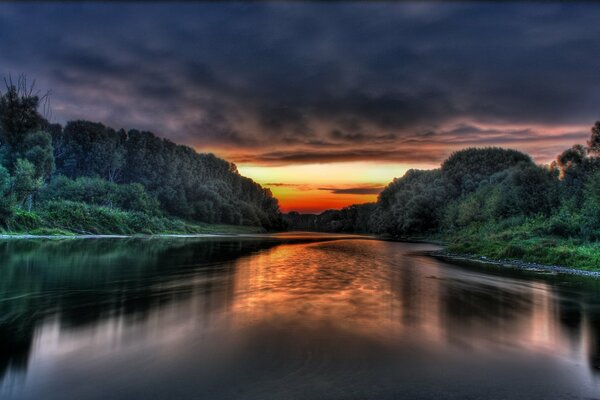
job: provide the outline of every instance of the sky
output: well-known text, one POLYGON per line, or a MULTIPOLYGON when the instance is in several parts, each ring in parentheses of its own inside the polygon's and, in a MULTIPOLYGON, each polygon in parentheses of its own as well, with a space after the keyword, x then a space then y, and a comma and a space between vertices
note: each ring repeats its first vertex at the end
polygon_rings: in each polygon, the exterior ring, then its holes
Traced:
POLYGON ((384 3, 297 2, 126 3, 122 2, 0 3, 0 76, 24 74, 42 91, 51 90, 51 120, 61 123, 78 118, 97 121, 113 127, 145 129, 203 152, 211 152, 237 164, 239 171, 271 189, 285 211, 313 212, 376 200, 377 194, 388 182, 412 168, 436 168, 451 152, 467 147, 501 146, 529 152, 538 163, 549 163, 562 150, 587 139, 591 125, 600 118, 600 4, 546 2, 384 3))

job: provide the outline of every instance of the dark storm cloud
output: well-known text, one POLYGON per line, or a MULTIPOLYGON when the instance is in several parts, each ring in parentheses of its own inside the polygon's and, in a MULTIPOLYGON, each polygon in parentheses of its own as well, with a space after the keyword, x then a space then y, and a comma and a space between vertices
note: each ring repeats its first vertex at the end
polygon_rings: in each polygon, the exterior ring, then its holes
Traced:
POLYGON ((512 4, 486 3, 298 3, 143 3, 0 3, 0 74, 25 73, 37 80, 42 90, 52 89, 53 114, 59 122, 79 118, 98 120, 116 127, 147 129, 174 140, 201 148, 220 149, 236 161, 273 164, 370 160, 418 163, 435 163, 459 147, 501 145, 526 149, 541 158, 553 157, 560 148, 585 139, 586 128, 600 117, 600 57, 600 5, 553 3, 512 4))
POLYGON ((352 143, 353 142, 357 143, 372 142, 388 142, 393 141, 397 139, 397 134, 385 134, 371 135, 359 132, 353 133, 345 132, 335 129, 330 132, 330 137, 335 140, 352 143))
POLYGON ((240 163, 246 163, 257 162, 263 164, 283 165, 288 164, 317 163, 359 161, 367 160, 378 161, 404 162, 407 160, 417 160, 424 163, 432 164, 441 161, 445 155, 440 155, 425 149, 420 150, 411 148, 406 150, 400 148, 387 150, 384 148, 376 148, 374 149, 353 149, 337 151, 323 151, 315 149, 311 149, 306 151, 281 151, 258 153, 251 153, 241 154, 236 157, 240 163))

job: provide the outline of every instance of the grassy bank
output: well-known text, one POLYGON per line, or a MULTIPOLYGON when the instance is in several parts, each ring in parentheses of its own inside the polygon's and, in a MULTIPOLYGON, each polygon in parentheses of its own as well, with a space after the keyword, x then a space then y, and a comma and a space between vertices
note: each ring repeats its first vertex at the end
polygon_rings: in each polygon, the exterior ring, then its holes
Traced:
POLYGON ((441 239, 447 246, 448 252, 484 256, 496 259, 519 260, 527 262, 561 266, 590 271, 600 271, 600 242, 549 234, 546 221, 539 219, 533 219, 518 225, 506 226, 491 224, 460 230, 445 234, 434 239, 441 239))
POLYGON ((63 202, 51 202, 41 208, 31 212, 19 209, 14 212, 0 233, 5 234, 62 235, 93 234, 118 234, 122 235, 141 234, 197 234, 220 233, 226 234, 241 233, 253 233, 264 232, 264 228, 251 226, 240 226, 217 224, 191 223, 177 218, 158 215, 149 215, 141 212, 131 211, 125 211, 114 208, 90 205, 82 203, 61 201, 63 202))

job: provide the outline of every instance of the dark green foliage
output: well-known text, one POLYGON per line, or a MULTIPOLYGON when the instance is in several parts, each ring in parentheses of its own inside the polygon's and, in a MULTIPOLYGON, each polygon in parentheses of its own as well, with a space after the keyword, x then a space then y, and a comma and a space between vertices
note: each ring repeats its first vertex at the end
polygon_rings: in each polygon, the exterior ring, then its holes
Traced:
MULTIPOLYGON (((517 259, 523 261, 552 265, 567 266, 587 270, 600 270, 600 246, 599 242, 589 241, 579 237, 555 236, 550 234, 548 228, 557 222, 547 218, 532 218, 518 222, 486 225, 476 228, 466 228, 451 234, 440 236, 448 245, 448 250, 452 252, 485 256, 495 259, 517 259)), ((569 218, 564 221, 575 226, 581 221, 576 214, 575 222, 571 223, 569 218)), ((569 214, 564 216, 570 218, 569 214)))
POLYGON ((377 209, 372 218, 371 231, 377 233, 387 233, 398 236, 406 236, 436 233, 506 221, 519 222, 524 218, 539 215, 549 216, 560 204, 560 184, 557 174, 552 169, 535 165, 528 156, 517 151, 494 148, 478 149, 471 148, 455 153, 443 163, 441 169, 426 171, 409 170, 402 178, 396 179, 380 194, 377 209))
POLYGON ((57 159, 57 168, 60 173, 70 177, 86 176, 93 177, 99 177, 112 181, 117 181, 125 163, 125 150, 123 146, 127 136, 124 131, 116 131, 99 123, 78 120, 69 122, 62 132, 58 129, 54 130, 53 142, 60 150, 57 159))
MULTIPOLYGON (((294 211, 284 214, 284 219, 289 229, 295 231, 327 231, 322 227, 317 225, 317 214, 302 214, 294 211)), ((354 233, 354 228, 352 230, 354 233)))
POLYGON ((0 165, 0 225, 5 226, 8 220, 12 217, 13 213, 13 197, 12 193, 13 179, 6 168, 0 165))
MULTIPOLYGON (((11 219, 21 227, 29 229, 31 224, 24 223, 22 210, 13 216, 14 207, 32 212, 36 206, 42 210, 52 210, 52 218, 58 218, 58 209, 75 218, 75 210, 84 210, 79 205, 70 213, 67 207, 56 207, 66 200, 86 205, 100 206, 113 212, 98 211, 94 216, 105 219, 104 227, 109 227, 108 221, 119 223, 118 212, 139 212, 146 216, 136 215, 134 223, 131 219, 122 221, 134 231, 156 216, 166 214, 196 222, 255 226, 271 230, 283 229, 284 225, 277 201, 270 192, 250 179, 240 176, 235 165, 210 154, 199 154, 195 150, 158 137, 149 132, 115 130, 100 123, 79 120, 69 122, 64 129, 59 124, 51 124, 38 113, 39 100, 27 86, 22 76, 16 84, 8 83, 6 92, 0 96, 0 165, 4 166, 0 173, 0 222, 7 226, 11 219)), ((48 218, 42 218, 43 223, 49 224, 48 218)))
POLYGON ((156 215, 160 214, 159 205, 158 201, 152 196, 146 192, 143 186, 139 184, 116 184, 100 178, 91 178, 83 177, 73 180, 63 176, 58 176, 51 181, 38 195, 38 202, 42 203, 54 200, 69 200, 82 203, 93 204, 110 208, 116 208, 127 211, 137 211, 152 215, 156 215))
POLYGON ((82 234, 134 234, 138 233, 145 234, 168 233, 200 233, 217 231, 222 232, 237 232, 243 229, 230 226, 215 227, 188 223, 172 217, 154 216, 138 211, 124 211, 119 209, 93 205, 77 202, 62 200, 52 200, 37 208, 35 212, 30 212, 18 209, 10 221, 7 228, 12 231, 21 232, 38 232, 47 231, 82 234))
POLYGON ((382 221, 386 226, 377 227, 376 230, 389 233, 403 235, 427 232, 437 228, 443 214, 443 208, 439 206, 445 203, 448 193, 447 184, 441 171, 440 169, 428 171, 409 170, 403 178, 394 180, 380 195, 380 205, 384 217, 382 221))
POLYGON ((444 178, 452 192, 453 196, 461 195, 475 191, 483 184, 488 183, 490 177, 497 173, 521 163, 529 164, 533 164, 531 158, 527 155, 518 151, 498 148, 488 148, 482 149, 474 148, 470 148, 452 154, 442 165, 441 168, 444 178))
POLYGON ((491 176, 487 182, 474 192, 454 200, 446 209, 444 224, 444 229, 449 229, 471 225, 503 221, 515 217, 526 217, 538 215, 548 216, 559 204, 558 180, 553 172, 548 169, 531 164, 521 164, 491 176))
POLYGON ((591 130, 591 137, 589 141, 588 142, 589 151, 595 154, 598 155, 600 154, 600 121, 596 121, 594 125, 591 130))
POLYGON ((43 183, 42 179, 38 177, 35 167, 32 163, 24 159, 17 159, 14 169, 14 175, 13 192, 18 203, 22 204, 31 194, 39 189, 43 183))
POLYGON ((563 170, 568 169, 575 168, 579 166, 584 163, 588 154, 588 149, 582 145, 578 144, 573 146, 569 149, 566 150, 557 157, 558 164, 563 170))
POLYGON ((11 231, 14 230, 20 232, 31 232, 40 228, 45 225, 44 222, 36 212, 28 211, 20 209, 16 209, 13 215, 7 223, 6 227, 11 231))
POLYGON ((312 214, 302 214, 295 212, 291 212, 285 215, 285 221, 288 225, 288 229, 295 230, 314 231, 355 233, 367 233, 372 231, 371 227, 371 223, 376 207, 376 203, 368 203, 364 204, 354 205, 337 210, 328 210, 318 215, 312 214))
POLYGON ((51 136, 47 132, 37 131, 27 133, 24 137, 23 143, 21 144, 23 157, 27 160, 34 166, 36 178, 44 180, 46 179, 54 172, 55 166, 51 136))
POLYGON ((43 119, 37 110, 39 103, 39 97, 34 95, 27 91, 26 83, 22 77, 19 80, 18 85, 8 84, 5 92, 0 98, 0 131, 2 144, 15 148, 19 147, 25 134, 39 129, 43 119))
POLYGON ((16 169, 16 163, 18 159, 26 159, 34 166, 36 178, 46 179, 51 175, 55 168, 51 136, 47 133, 40 130, 45 121, 38 111, 39 97, 32 94, 33 86, 28 89, 24 77, 19 77, 17 85, 7 84, 6 91, 0 98, 0 147, 2 147, 2 162, 12 171, 16 169))
POLYGON ((159 200, 161 208, 170 214, 190 220, 211 223, 260 226, 272 230, 282 229, 283 223, 277 201, 268 189, 263 188, 252 180, 241 176, 234 165, 211 154, 198 154, 192 149, 158 137, 149 132, 114 130, 101 124, 84 121, 76 121, 68 123, 64 130, 55 129, 53 136, 54 146, 61 151, 57 158, 57 172, 71 178, 84 177, 97 177, 120 183, 138 183, 159 200))
POLYGON ((584 199, 581 214, 581 235, 589 239, 600 240, 600 171, 595 171, 589 178, 586 183, 584 190, 584 199))

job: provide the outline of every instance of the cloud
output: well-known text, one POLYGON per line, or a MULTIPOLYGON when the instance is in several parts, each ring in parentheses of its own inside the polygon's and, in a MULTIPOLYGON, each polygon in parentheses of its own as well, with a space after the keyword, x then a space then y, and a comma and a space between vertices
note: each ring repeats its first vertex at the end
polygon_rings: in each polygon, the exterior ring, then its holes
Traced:
POLYGON ((267 182, 262 185, 266 187, 284 187, 291 188, 302 191, 316 190, 329 192, 333 194, 350 195, 371 195, 380 193, 385 187, 385 185, 368 183, 351 186, 343 186, 339 187, 335 186, 329 187, 322 187, 309 184, 301 184, 277 182, 267 182))
POLYGON ((262 186, 267 187, 282 187, 293 188, 297 190, 304 191, 314 190, 315 189, 313 185, 307 184, 300 184, 288 183, 277 182, 273 183, 263 183, 262 186))
POLYGON ((445 157, 440 156, 425 149, 419 150, 415 149, 397 150, 373 149, 351 149, 339 151, 303 150, 278 151, 274 152, 232 154, 232 158, 239 163, 256 163, 266 165, 280 165, 295 164, 343 162, 368 160, 373 161, 384 161, 403 162, 417 160, 424 162, 434 163, 439 161, 445 157))
POLYGON ((384 142, 392 142, 397 139, 397 135, 392 133, 384 134, 379 134, 371 135, 359 132, 353 133, 343 132, 337 129, 333 129, 330 133, 331 138, 337 141, 354 143, 375 142, 379 143, 384 142))
POLYGON ((319 190, 328 191, 334 194, 340 194, 349 195, 347 194, 356 195, 371 195, 378 194, 386 187, 382 185, 372 185, 368 184, 361 186, 344 188, 340 188, 330 187, 319 188, 319 190))
POLYGON ((544 161, 572 143, 581 142, 596 119, 600 102, 599 60, 593 56, 600 45, 600 5, 591 3, 573 4, 484 4, 340 3, 202 3, 164 4, 98 3, 24 4, 0 3, 0 74, 23 72, 36 79, 42 90, 52 89, 53 116, 60 122, 82 118, 99 121, 115 127, 146 129, 201 150, 209 149, 243 163, 273 164, 375 160, 422 164, 435 163, 461 147, 495 145, 525 149, 544 161))

